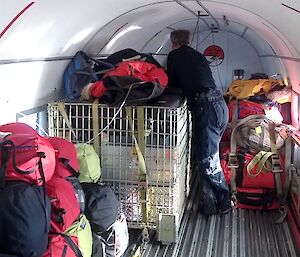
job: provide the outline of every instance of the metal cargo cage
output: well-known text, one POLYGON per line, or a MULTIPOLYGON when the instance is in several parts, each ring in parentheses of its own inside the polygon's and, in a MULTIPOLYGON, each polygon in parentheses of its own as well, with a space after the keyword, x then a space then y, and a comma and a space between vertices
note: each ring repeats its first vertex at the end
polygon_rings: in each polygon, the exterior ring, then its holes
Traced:
POLYGON ((150 106, 117 108, 95 103, 62 103, 65 111, 64 115, 56 103, 48 104, 49 136, 58 136, 70 140, 75 143, 91 143, 99 154, 101 162, 101 177, 103 182, 110 184, 121 203, 130 227, 141 228, 146 225, 155 228, 162 226, 158 221, 171 216, 177 229, 183 210, 184 201, 189 191, 189 162, 190 140, 190 119, 186 104, 183 100, 177 107, 150 106), (147 173, 146 202, 141 199, 138 170, 139 162, 137 150, 133 139, 136 138, 145 160, 147 173), (143 219, 143 201, 146 207, 147 220, 143 219))

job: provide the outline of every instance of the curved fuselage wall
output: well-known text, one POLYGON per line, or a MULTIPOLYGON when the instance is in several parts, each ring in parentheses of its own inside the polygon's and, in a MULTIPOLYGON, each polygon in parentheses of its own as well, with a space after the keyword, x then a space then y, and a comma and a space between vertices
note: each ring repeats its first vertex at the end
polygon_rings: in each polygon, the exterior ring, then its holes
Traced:
MULTIPOLYGON (((169 33, 174 29, 182 27, 186 28, 193 32, 197 21, 195 14, 199 7, 196 1, 181 1, 188 9, 174 1, 163 1, 159 2, 150 0, 132 1, 89 0, 83 4, 68 0, 63 1, 55 0, 35 2, 16 20, 12 24, 2 36, 0 42, 0 80, 2 95, 0 99, 0 108, 7 111, 1 117, 1 122, 15 119, 16 112, 30 109, 64 97, 62 74, 71 57, 82 48, 92 55, 99 54, 108 54, 130 46, 138 51, 153 53, 160 63, 165 64, 167 55, 170 50, 169 33)), ((229 85, 233 78, 233 71, 237 69, 245 69, 245 78, 249 78, 252 73, 261 72, 270 75, 281 74, 276 78, 282 78, 290 82, 295 91, 299 92, 300 62, 299 58, 300 46, 294 42, 299 42, 299 35, 290 29, 291 21, 295 26, 299 21, 297 14, 283 9, 288 13, 282 12, 279 1, 274 1, 274 8, 266 9, 264 3, 253 3, 241 1, 208 1, 205 5, 217 19, 209 18, 201 18, 199 25, 199 44, 194 40, 192 46, 203 52, 208 47, 214 44, 219 45, 224 52, 224 59, 217 65, 212 65, 212 70, 217 86, 224 92, 229 85), (209 28, 212 24, 219 25, 218 33, 210 33, 209 28), (280 22, 275 19, 281 13, 286 15, 280 22), (227 16, 229 25, 223 23, 222 14, 227 16), (263 7, 265 16, 260 14, 263 7)), ((15 3, 1 5, 1 12, 0 25, 3 30, 29 2, 21 0, 15 3)))

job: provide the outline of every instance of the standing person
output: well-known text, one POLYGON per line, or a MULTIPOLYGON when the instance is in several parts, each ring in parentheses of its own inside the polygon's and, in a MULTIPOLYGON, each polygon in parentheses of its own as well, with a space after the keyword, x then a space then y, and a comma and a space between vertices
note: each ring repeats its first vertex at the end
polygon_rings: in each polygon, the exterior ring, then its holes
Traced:
POLYGON ((220 164, 219 151, 219 144, 224 131, 228 122, 228 109, 221 93, 217 89, 208 63, 204 55, 203 55, 189 46, 190 34, 188 30, 176 30, 171 32, 170 37, 173 50, 168 54, 167 63, 167 72, 169 79, 168 87, 174 87, 181 88, 188 101, 188 107, 192 114, 193 131, 192 140, 192 163, 193 169, 200 172, 202 193, 203 210, 203 214, 208 216, 218 212, 222 214, 229 212, 231 208, 229 190, 220 164))

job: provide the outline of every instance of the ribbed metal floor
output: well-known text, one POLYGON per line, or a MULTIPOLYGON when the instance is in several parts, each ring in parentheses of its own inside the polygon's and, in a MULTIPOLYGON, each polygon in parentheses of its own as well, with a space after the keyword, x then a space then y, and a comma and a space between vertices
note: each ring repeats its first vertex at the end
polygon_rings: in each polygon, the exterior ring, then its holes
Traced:
MULTIPOLYGON (((186 205, 185 211, 182 220, 179 233, 178 243, 167 246, 162 245, 155 241, 155 235, 152 241, 146 247, 142 256, 146 257, 192 257, 196 256, 205 257, 299 257, 300 253, 297 253, 287 222, 280 224, 275 224, 275 212, 251 211, 239 209, 235 209, 229 214, 222 216, 216 215, 206 218, 199 212, 199 200, 197 200, 197 190, 191 191, 191 193, 186 205)), ((131 243, 125 256, 131 256, 130 252, 139 240, 138 236, 141 231, 130 231, 131 243)))

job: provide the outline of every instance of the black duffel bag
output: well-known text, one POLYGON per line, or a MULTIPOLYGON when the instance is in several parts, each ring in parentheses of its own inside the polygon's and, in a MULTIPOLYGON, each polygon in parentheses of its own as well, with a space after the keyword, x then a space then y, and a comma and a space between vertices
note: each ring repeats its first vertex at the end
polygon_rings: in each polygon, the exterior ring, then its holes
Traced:
POLYGON ((120 209, 120 204, 117 198, 112 190, 108 185, 93 183, 80 183, 83 189, 85 194, 85 214, 91 225, 92 231, 97 234, 99 234, 107 232, 115 222, 117 220, 120 209))

